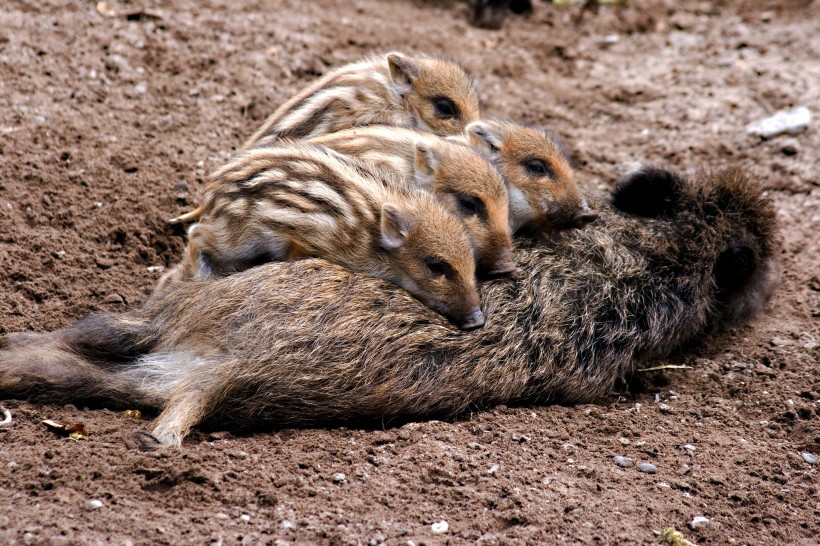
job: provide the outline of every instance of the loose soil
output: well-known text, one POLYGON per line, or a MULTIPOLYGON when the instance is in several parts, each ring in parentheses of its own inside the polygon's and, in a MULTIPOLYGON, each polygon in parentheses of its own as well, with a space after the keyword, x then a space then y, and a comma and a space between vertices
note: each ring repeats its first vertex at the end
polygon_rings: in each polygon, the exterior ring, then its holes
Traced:
POLYGON ((594 406, 497 408, 452 422, 420 422, 383 430, 335 429, 284 430, 245 436, 195 432, 181 451, 144 453, 128 450, 121 435, 151 426, 112 411, 3 401, 15 418, 0 435, 0 544, 229 544, 244 543, 393 544, 652 544, 661 530, 672 525, 697 544, 819 544, 820 527, 819 467, 803 461, 805 451, 820 457, 820 190, 817 167, 820 151, 816 121, 805 133, 763 141, 746 134, 746 124, 782 108, 804 105, 820 113, 820 8, 810 1, 634 1, 627 7, 584 11, 538 2, 530 18, 510 16, 500 32, 469 27, 467 4, 452 1, 254 2, 148 0, 144 3, 112 2, 113 9, 140 13, 105 17, 90 0, 5 0, 0 21, 0 332, 53 330, 97 309, 120 311, 138 305, 183 248, 184 233, 164 222, 197 204, 206 174, 222 164, 276 106, 327 69, 378 51, 401 50, 453 55, 481 83, 488 115, 545 126, 567 141, 583 184, 605 188, 642 161, 689 170, 738 163, 761 175, 778 207, 783 236, 784 279, 767 315, 709 340, 705 346, 659 363, 692 367, 640 373, 633 386, 594 406), (90 441, 60 438, 41 424, 42 419, 87 424, 90 441), (655 475, 615 465, 617 454, 657 465, 655 475), (695 516, 709 517, 708 526, 689 528, 695 516), (446 533, 434 534, 432 523, 448 521, 446 533))

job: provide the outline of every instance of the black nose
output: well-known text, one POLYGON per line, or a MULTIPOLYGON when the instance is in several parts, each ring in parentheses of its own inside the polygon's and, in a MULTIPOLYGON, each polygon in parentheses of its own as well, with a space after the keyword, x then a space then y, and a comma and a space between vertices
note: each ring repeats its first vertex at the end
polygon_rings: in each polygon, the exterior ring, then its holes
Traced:
POLYGON ((460 329, 465 330, 472 330, 481 327, 485 324, 485 318, 480 308, 476 308, 469 314, 466 320, 459 325, 460 329))

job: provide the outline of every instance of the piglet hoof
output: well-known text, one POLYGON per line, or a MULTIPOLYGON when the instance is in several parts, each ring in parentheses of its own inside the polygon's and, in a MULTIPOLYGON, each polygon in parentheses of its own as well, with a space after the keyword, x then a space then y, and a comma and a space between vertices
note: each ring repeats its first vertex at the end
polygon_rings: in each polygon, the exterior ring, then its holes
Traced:
POLYGON ((129 450, 133 450, 143 452, 148 452, 155 451, 163 447, 164 447, 158 439, 149 433, 144 431, 136 431, 123 434, 123 440, 129 450))

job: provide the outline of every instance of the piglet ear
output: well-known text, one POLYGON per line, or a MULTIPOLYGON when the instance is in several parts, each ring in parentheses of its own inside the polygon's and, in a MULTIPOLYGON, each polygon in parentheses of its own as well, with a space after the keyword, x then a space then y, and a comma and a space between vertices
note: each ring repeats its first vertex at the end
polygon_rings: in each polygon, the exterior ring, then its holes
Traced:
POLYGON ((401 95, 407 95, 411 93, 415 82, 419 76, 419 68, 410 59, 399 53, 391 53, 387 55, 387 60, 391 79, 401 95))
POLYGON ((414 166, 415 170, 415 181, 417 186, 427 191, 432 191, 434 183, 435 173, 441 163, 440 153, 435 146, 431 146, 422 141, 418 141, 415 146, 414 166))
POLYGON ((504 142, 504 137, 497 125, 489 121, 484 120, 480 120, 471 123, 465 128, 465 132, 472 146, 491 155, 496 155, 502 147, 504 142))
POLYGON ((407 237, 411 230, 411 221, 404 211, 400 209, 397 205, 390 203, 385 203, 382 208, 380 222, 381 236, 380 243, 383 248, 390 250, 395 250, 401 248, 405 243, 407 237))
POLYGON ((646 166, 620 180, 616 185, 612 199, 613 206, 625 212, 649 218, 672 215, 679 204, 687 181, 678 174, 658 167, 646 166))

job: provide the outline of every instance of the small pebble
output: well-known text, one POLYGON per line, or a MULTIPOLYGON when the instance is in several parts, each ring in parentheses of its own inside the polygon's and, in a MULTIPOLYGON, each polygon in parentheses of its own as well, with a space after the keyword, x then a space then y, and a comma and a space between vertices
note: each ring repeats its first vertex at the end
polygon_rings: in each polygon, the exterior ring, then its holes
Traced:
POLYGON ((619 442, 623 445, 627 446, 631 443, 628 439, 624 437, 620 437, 619 440, 619 442))
POLYGON ((788 339, 780 338, 771 338, 770 343, 771 345, 776 347, 780 347, 790 345, 794 344, 793 343, 793 341, 788 339))
POLYGON ((512 436, 512 440, 521 443, 523 443, 529 440, 529 436, 523 435, 513 434, 512 436))
POLYGON ((214 517, 218 519, 229 519, 229 517, 227 514, 223 513, 219 512, 221 513, 216 513, 214 517))
POLYGON ((753 135, 766 139, 785 133, 796 134, 806 129, 811 122, 812 116, 810 111, 806 106, 802 106, 789 110, 782 110, 777 112, 773 115, 756 121, 747 126, 747 133, 753 135))
POLYGON ((615 44, 619 42, 619 34, 608 34, 599 39, 599 43, 604 46, 607 46, 615 44))
POLYGON ((682 446, 685 451, 686 449, 687 454, 691 456, 692 455, 694 455, 695 450, 696 452, 696 447, 690 444, 686 444, 682 446))
POLYGON ((620 467, 625 468, 630 468, 634 466, 634 462, 631 458, 623 456, 615 456, 613 459, 616 464, 620 467))
POLYGON ((334 483, 344 483, 346 480, 346 475, 340 472, 338 473, 333 474, 332 479, 334 483))
POLYGON ((431 525, 431 529, 434 534, 442 534, 446 533, 449 529, 449 525, 447 521, 442 520, 434 523, 431 525))
POLYGON ((661 412, 662 413, 669 413, 673 410, 672 409, 668 404, 660 403, 662 404, 658 404, 658 408, 661 412))
POLYGON ((691 472, 691 468, 688 464, 684 464, 678 469, 678 473, 682 475, 685 475, 691 472))
POLYGON ((101 269, 107 269, 111 268, 114 264, 113 260, 108 259, 99 257, 95 257, 95 262, 96 266, 101 269))
POLYGON ((817 458, 812 454, 807 452, 803 452, 801 456, 806 463, 811 464, 816 464, 817 460, 817 458))
POLYGON ((118 294, 114 293, 108 295, 104 298, 103 302, 107 304, 120 304, 124 303, 124 301, 122 297, 118 294))
POLYGON ((251 518, 250 515, 246 514, 242 514, 240 517, 240 521, 241 520, 244 522, 249 522, 251 518))
POLYGON ((492 465, 488 471, 489 474, 496 474, 499 468, 499 465, 492 465))
POLYGON ((637 465, 637 471, 645 473, 654 474, 657 472, 657 468, 654 464, 648 463, 641 463, 637 465))
POLYGON ((710 524, 709 518, 702 516, 695 516, 689 526, 693 529, 704 527, 710 524))
POLYGON ((128 61, 122 55, 113 54, 108 56, 105 60, 105 64, 108 69, 116 72, 123 71, 123 72, 131 70, 131 67, 128 61))
POLYGON ((95 510, 100 508, 103 507, 103 502, 97 499, 92 499, 86 502, 86 508, 89 510, 95 510))

